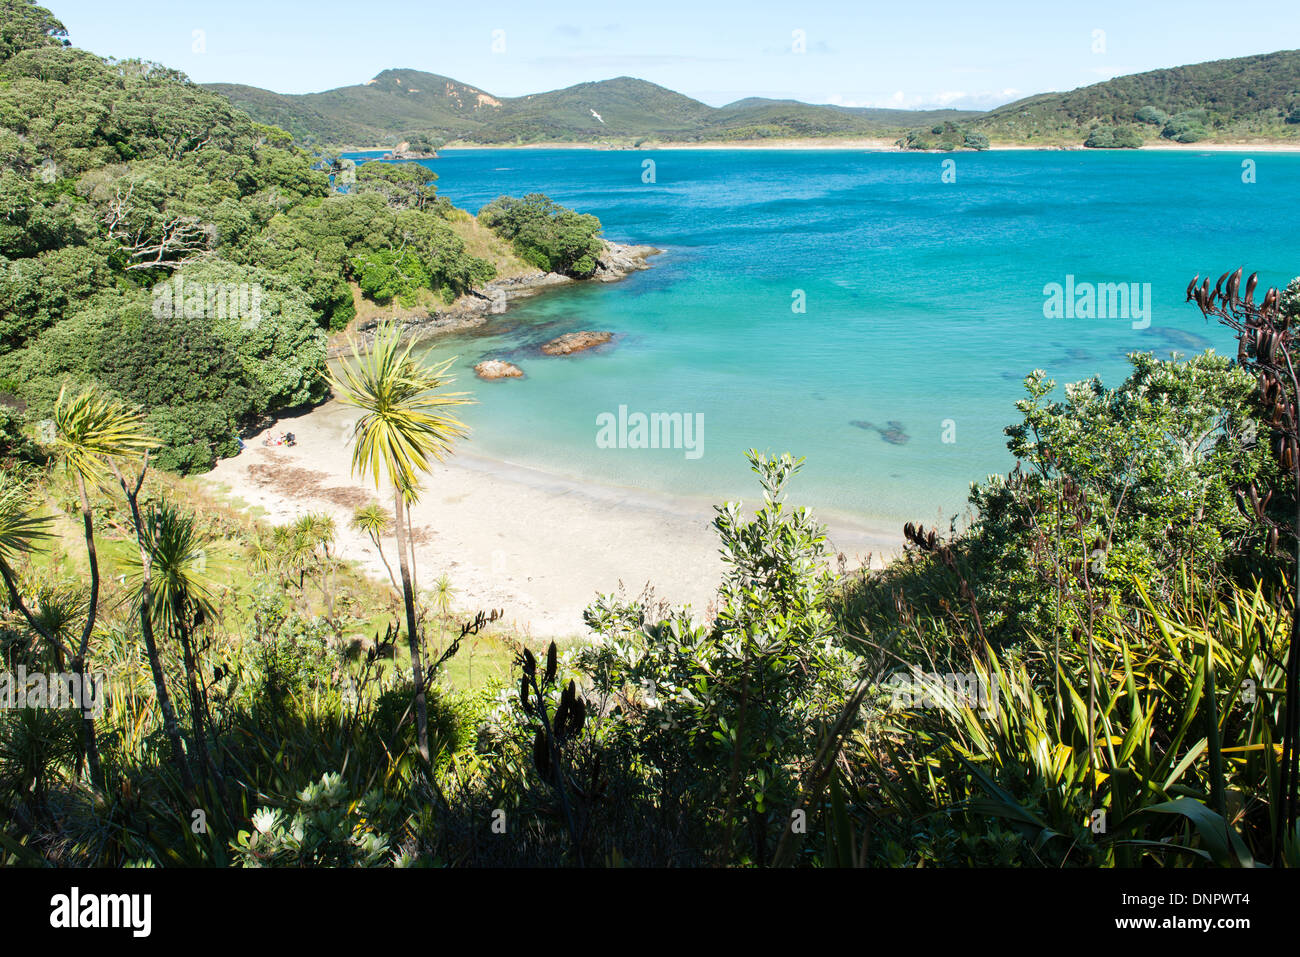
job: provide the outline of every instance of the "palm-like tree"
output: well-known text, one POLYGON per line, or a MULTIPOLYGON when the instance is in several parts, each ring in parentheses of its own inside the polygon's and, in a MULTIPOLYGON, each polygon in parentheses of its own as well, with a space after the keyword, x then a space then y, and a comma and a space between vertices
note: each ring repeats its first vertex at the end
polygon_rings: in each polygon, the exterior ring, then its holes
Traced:
POLYGON ((151 589, 139 589, 143 575, 143 561, 136 560, 129 563, 133 568, 132 583, 139 591, 139 602, 148 603, 147 614, 163 633, 180 644, 185 668, 192 732, 200 763, 200 773, 206 782, 209 769, 217 776, 218 789, 222 788, 221 781, 207 749, 207 710, 206 691, 200 675, 194 640, 195 631, 216 615, 204 544, 192 516, 183 514, 170 503, 164 501, 149 508, 145 523, 145 536, 151 568, 151 589))
POLYGON ((35 632, 57 647, 57 640, 28 609, 17 586, 18 579, 15 563, 35 550, 42 540, 50 537, 51 517, 37 514, 37 502, 29 487, 7 471, 0 470, 0 577, 4 582, 11 605, 22 613, 35 632))
MULTIPOLYGON (((157 443, 144 430, 143 417, 117 400, 88 391, 69 398, 65 387, 60 392, 54 411, 54 455, 77 488, 90 574, 90 587, 87 611, 80 638, 71 656, 71 665, 84 687, 86 676, 86 658, 97 617, 100 576, 88 486, 104 486, 110 477, 109 462, 115 459, 140 458, 157 443)), ((83 714, 83 745, 92 781, 98 788, 103 785, 93 717, 83 714)))
POLYGON ((325 512, 312 512, 304 516, 302 522, 304 532, 322 551, 325 559, 330 559, 330 550, 336 539, 337 532, 334 518, 325 512))
POLYGON ((468 428, 446 410, 472 402, 468 394, 441 391, 451 381, 446 374, 453 360, 425 368, 410 358, 412 344, 402 345, 400 327, 387 321, 379 326, 369 352, 363 355, 356 340, 352 342, 352 357, 341 362, 337 371, 327 375, 330 386, 343 402, 362 412, 354 425, 352 467, 354 474, 373 477, 377 489, 385 476, 393 487, 396 538, 416 700, 417 731, 420 754, 427 764, 429 755, 425 682, 409 556, 409 531, 408 506, 417 501, 421 479, 452 450, 453 440, 468 435, 468 428))
POLYGON ((303 515, 285 530, 282 542, 285 564, 297 574, 299 591, 304 591, 306 575, 320 563, 315 525, 312 515, 303 515))
POLYGON ((153 549, 139 503, 139 496, 148 472, 148 450, 139 459, 139 471, 129 479, 117 457, 108 458, 107 462, 128 503, 135 532, 139 559, 137 578, 139 621, 166 733, 172 748, 172 758, 184 788, 197 796, 195 784, 183 743, 173 704, 167 688, 161 657, 153 626, 153 549))
POLYGON ((331 548, 337 539, 336 524, 332 516, 322 512, 310 512, 300 518, 294 525, 294 538, 302 542, 306 552, 306 559, 310 567, 320 567, 320 573, 317 579, 327 607, 327 613, 330 620, 334 619, 334 596, 333 581, 336 564, 331 554, 331 548))
POLYGON ((450 614, 452 603, 456 593, 456 590, 447 574, 443 574, 436 579, 431 593, 435 604, 441 617, 446 617, 450 614))
POLYGON ((378 550, 379 556, 387 571, 395 591, 400 593, 401 589, 397 582, 396 577, 387 559, 382 546, 382 537, 389 529, 391 523, 388 514, 378 502, 373 502, 356 510, 350 523, 353 528, 366 534, 378 550))

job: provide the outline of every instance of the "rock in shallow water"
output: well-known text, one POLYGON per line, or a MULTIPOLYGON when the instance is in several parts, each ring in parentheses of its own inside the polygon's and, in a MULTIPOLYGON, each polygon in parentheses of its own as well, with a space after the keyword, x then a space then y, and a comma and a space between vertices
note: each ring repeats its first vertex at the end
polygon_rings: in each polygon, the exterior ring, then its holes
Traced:
POLYGON ((869 430, 878 432, 883 440, 892 444, 901 445, 909 441, 910 437, 905 431, 903 423, 896 420, 890 420, 882 427, 867 421, 859 420, 852 420, 849 424, 860 429, 869 430))
POLYGON ((523 377, 523 371, 511 363, 500 360, 486 360, 475 365, 474 370, 478 377, 487 380, 491 380, 504 378, 523 377))
POLYGON ((609 342, 613 337, 612 332, 602 331, 581 331, 562 335, 544 344, 541 349, 544 354, 553 356, 558 355, 566 355, 587 350, 609 342))

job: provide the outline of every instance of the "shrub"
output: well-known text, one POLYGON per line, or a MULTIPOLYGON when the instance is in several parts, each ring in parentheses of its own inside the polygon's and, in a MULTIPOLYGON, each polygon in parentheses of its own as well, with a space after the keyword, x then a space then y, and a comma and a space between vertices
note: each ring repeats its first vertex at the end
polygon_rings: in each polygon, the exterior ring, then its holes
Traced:
POLYGON ((1136 130, 1129 127, 1098 126, 1092 130, 1083 145, 1089 148, 1138 148, 1142 146, 1143 140, 1136 130))
POLYGON ((351 267, 363 293, 379 304, 386 304, 396 299, 405 307, 415 306, 420 289, 430 288, 432 278, 426 266, 413 253, 382 250, 377 252, 363 254, 352 260, 351 267))
POLYGON ((1083 145, 1089 148, 1113 148, 1115 145, 1114 129, 1112 127, 1102 126, 1091 130, 1083 145))
MULTIPOLYGON (((1092 651, 1078 635, 1062 643, 1048 660, 989 650, 971 661, 984 693, 982 704, 959 699, 927 678, 931 707, 886 706, 875 723, 881 748, 861 751, 870 776, 883 783, 875 852, 881 863, 914 866, 1126 866, 1208 862, 1238 867, 1271 855, 1270 812, 1281 800, 1268 756, 1280 734, 1278 697, 1254 690, 1281 687, 1290 616, 1257 589, 1231 589, 1223 596, 1191 578, 1168 600, 1153 600, 1136 581, 1126 590, 1138 595, 1137 607, 1101 616, 1092 651), (1097 701, 1091 727, 1087 701, 1097 701)), ((925 636, 929 644, 945 640, 941 630, 925 636)))
POLYGON ((1141 147, 1144 142, 1140 134, 1137 130, 1130 127, 1121 127, 1116 130, 1114 137, 1115 141, 1115 146, 1119 148, 1136 149, 1141 147))
POLYGON ((1113 390, 1095 379, 1066 386, 1064 400, 1051 400, 1054 384, 1038 371, 1026 379, 1027 398, 1016 403, 1024 420, 1006 430, 1017 469, 973 487, 970 500, 975 514, 970 526, 948 540, 949 564, 939 552, 910 551, 903 560, 851 590, 845 615, 865 630, 888 629, 897 619, 896 597, 912 604, 917 617, 962 621, 979 642, 979 631, 995 646, 1050 638, 1077 623, 1068 606, 1059 618, 1059 582, 1081 563, 1097 568, 1093 588, 1122 588, 1125 581, 1144 580, 1154 595, 1166 593, 1189 568, 1204 576, 1220 572, 1243 582, 1276 574, 1276 564, 1267 558, 1265 538, 1237 507, 1235 491, 1255 482, 1262 497, 1282 480, 1260 436, 1252 379, 1226 358, 1210 352, 1187 361, 1161 360, 1143 352, 1131 355, 1132 375, 1113 390))
POLYGON ((1148 105, 1137 110, 1134 115, 1134 119, 1144 124, 1162 127, 1169 121, 1169 114, 1153 106, 1148 105))
MULTIPOLYGON (((151 290, 156 310, 161 297, 172 289, 179 289, 188 300, 192 290, 199 289, 206 295, 202 311, 216 337, 228 345, 238 357, 248 377, 250 415, 259 416, 319 400, 327 393, 322 376, 328 339, 306 293, 294 282, 272 271, 215 260, 188 266, 151 290), (243 299, 241 308, 228 308, 243 299)), ((179 311, 174 303, 171 312, 179 311)))
POLYGON ((510 242, 521 258, 540 269, 580 278, 588 276, 595 270, 597 260, 603 248, 599 235, 602 229, 599 219, 589 214, 581 214, 557 204, 543 194, 533 193, 519 199, 503 195, 479 211, 479 221, 510 242))
POLYGON ((309 785, 297 794, 292 817, 287 820, 283 811, 262 806, 252 817, 253 831, 240 831, 230 847, 242 867, 374 867, 390 860, 390 839, 372 825, 372 820, 385 802, 382 790, 374 789, 357 799, 353 799, 339 773, 325 773, 317 783, 309 785))
POLYGON ((48 414, 64 381, 74 388, 95 383, 147 412, 149 430, 164 443, 152 461, 160 468, 185 473, 211 468, 219 457, 235 454, 240 426, 261 411, 258 404, 262 389, 253 377, 255 363, 245 358, 205 318, 155 316, 147 291, 126 295, 106 294, 46 332, 28 352, 23 364, 24 394, 38 415, 48 414))
POLYGON ((1208 121, 1208 114, 1203 110, 1192 110, 1178 113, 1171 117, 1162 131, 1162 137, 1184 143, 1191 143, 1206 138, 1209 134, 1204 124, 1208 121))
POLYGON ((43 461, 44 457, 40 450, 24 430, 25 418, 18 410, 0 401, 0 464, 11 464, 16 461, 38 463, 43 461))
POLYGON ((833 578, 824 566, 825 532, 803 508, 790 509, 785 503, 786 485, 802 464, 787 455, 773 460, 752 450, 747 454, 763 486, 763 502, 751 520, 743 517, 740 503, 721 505, 715 523, 727 568, 718 598, 719 611, 711 625, 693 625, 686 610, 655 620, 644 602, 624 603, 605 596, 588 608, 585 618, 603 640, 581 654, 579 662, 598 694, 630 703, 622 714, 653 777, 689 775, 691 800, 700 818, 714 828, 713 841, 726 841, 738 819, 746 836, 744 859, 765 864, 810 771, 822 736, 843 707, 859 663, 838 639, 830 612, 833 578))

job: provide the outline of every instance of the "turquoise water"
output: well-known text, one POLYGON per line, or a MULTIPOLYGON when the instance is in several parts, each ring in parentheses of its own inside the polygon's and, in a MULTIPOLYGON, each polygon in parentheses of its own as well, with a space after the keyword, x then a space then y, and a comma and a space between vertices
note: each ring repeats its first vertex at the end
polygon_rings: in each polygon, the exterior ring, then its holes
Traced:
POLYGON ((932 519, 962 511, 970 483, 1012 465, 1001 429, 1014 422, 1024 374, 1041 367, 1061 384, 1097 375, 1114 384, 1126 374, 1126 351, 1236 352, 1230 336, 1182 301, 1190 277, 1242 265, 1259 270, 1263 284, 1282 284, 1300 271, 1300 238, 1292 217, 1300 187, 1300 155, 1015 152, 956 155, 956 183, 944 183, 940 155, 859 152, 484 150, 450 151, 426 164, 438 172, 440 192, 473 212, 498 195, 542 191, 562 203, 599 216, 610 239, 651 244, 666 250, 651 269, 616 284, 589 284, 552 291, 517 305, 471 335, 437 343, 434 355, 459 354, 460 384, 473 389, 479 402, 464 416, 475 431, 468 450, 582 479, 707 498, 752 497, 755 487, 742 454, 750 446, 807 457, 795 497, 803 503, 864 520, 932 519), (631 411, 703 413, 702 455, 689 459, 683 449, 599 448, 597 415, 631 411), (1044 285, 1075 281, 1151 283, 1150 328, 1139 318, 1044 318, 1044 285), (544 357, 536 347, 560 333, 584 329, 613 331, 613 348, 566 358, 544 357), (481 382, 470 368, 486 357, 507 358, 525 369, 524 380, 481 382), (1242 160, 1256 160, 1256 183, 1242 183, 1242 160), (655 160, 655 184, 641 181, 646 158, 655 160), (791 311, 796 289, 806 296, 806 313, 791 311))

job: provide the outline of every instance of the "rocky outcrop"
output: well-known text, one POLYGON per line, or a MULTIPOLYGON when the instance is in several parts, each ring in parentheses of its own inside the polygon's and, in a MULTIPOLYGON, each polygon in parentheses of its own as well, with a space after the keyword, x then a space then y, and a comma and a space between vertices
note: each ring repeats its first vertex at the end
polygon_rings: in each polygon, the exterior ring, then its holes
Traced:
POLYGON ((613 337, 612 332, 600 331, 581 331, 562 335, 544 344, 540 350, 545 354, 551 356, 567 355, 588 350, 611 341, 613 337))
MULTIPOLYGON (((614 282, 634 272, 649 268, 646 258, 662 252, 654 247, 621 244, 603 240, 604 248, 593 274, 586 280, 577 280, 559 273, 536 271, 491 281, 463 295, 450 305, 430 312, 427 316, 408 318, 401 320, 405 334, 418 341, 475 327, 504 312, 514 300, 531 296, 551 287, 579 281, 614 282)), ((340 334, 330 342, 329 358, 350 354, 349 334, 340 334)), ((365 347, 372 341, 375 325, 374 321, 354 327, 349 333, 365 347)))
POLYGON ((507 378, 523 377, 524 373, 514 364, 501 360, 486 360, 474 366, 474 371, 479 378, 486 380, 493 380, 507 378))
MULTIPOLYGON (((405 335, 418 341, 475 327, 506 311, 511 300, 535 294, 545 288, 571 281, 566 277, 538 271, 528 274, 492 281, 460 297, 449 306, 432 311, 424 316, 404 318, 401 321, 405 335)), ((376 323, 372 321, 356 326, 347 333, 333 337, 329 349, 329 358, 350 354, 349 338, 356 338, 364 347, 372 341, 376 323)))
POLYGON ((633 272, 649 268, 648 257, 660 254, 661 250, 650 246, 621 244, 605 240, 604 249, 597 261, 597 267, 591 278, 603 282, 616 281, 625 277, 633 272))

